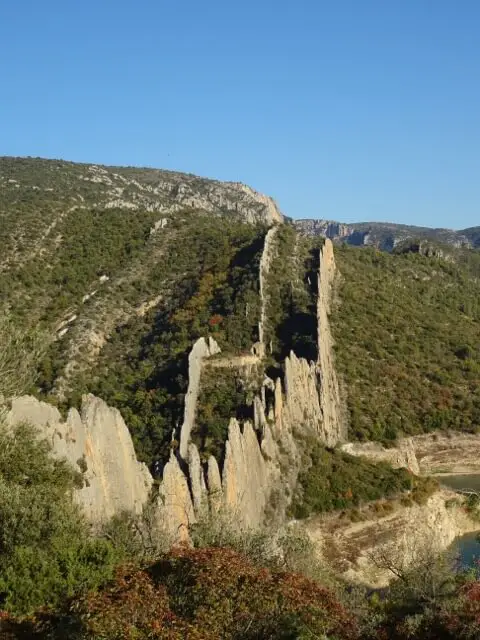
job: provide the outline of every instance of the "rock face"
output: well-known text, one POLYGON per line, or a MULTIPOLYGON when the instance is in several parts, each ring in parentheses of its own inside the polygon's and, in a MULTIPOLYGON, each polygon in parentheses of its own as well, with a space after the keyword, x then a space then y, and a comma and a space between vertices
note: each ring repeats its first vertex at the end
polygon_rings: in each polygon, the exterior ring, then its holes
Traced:
MULTIPOLYGON (((226 184, 236 188, 240 193, 244 194, 244 198, 247 202, 249 198, 254 202, 263 207, 263 212, 264 222, 269 226, 283 222, 283 216, 277 204, 274 199, 259 192, 248 186, 241 183, 226 183, 226 184)), ((252 222, 257 220, 250 219, 247 221, 252 222)))
POLYGON ((86 468, 83 474, 84 486, 76 493, 76 497, 91 522, 99 523, 125 510, 139 513, 148 498, 153 480, 146 466, 137 461, 130 434, 118 410, 108 407, 103 401, 91 395, 83 397, 81 413, 74 409, 70 410, 65 422, 56 408, 29 396, 13 399, 11 411, 7 414, 7 424, 12 425, 27 421, 37 428, 41 436, 46 438, 52 446, 55 455, 66 458, 74 468, 81 471, 86 468))
POLYGON ((328 446, 333 446, 345 438, 345 424, 333 357, 333 343, 329 323, 329 317, 335 272, 335 264, 332 243, 327 239, 319 257, 317 315, 318 323, 318 362, 309 362, 292 351, 284 360, 284 381, 265 378, 261 392, 254 400, 254 423, 239 424, 234 418, 230 421, 222 472, 213 458, 209 459, 207 473, 201 468, 198 452, 189 440, 194 424, 202 370, 206 364, 221 375, 221 367, 244 369, 246 358, 254 358, 253 365, 260 365, 261 356, 267 352, 263 331, 269 293, 266 289, 267 277, 275 250, 276 226, 267 233, 259 273, 262 310, 259 328, 259 342, 254 347, 254 356, 241 356, 208 361, 209 357, 216 351, 202 339, 195 344, 189 358, 189 386, 185 404, 185 416, 180 439, 180 458, 188 463, 189 482, 196 514, 207 502, 213 510, 226 509, 240 526, 255 527, 263 523, 267 510, 270 519, 282 518, 296 483, 302 460, 302 444, 297 441, 294 431, 317 438, 328 446))
POLYGON ((256 527, 262 522, 266 503, 270 492, 267 464, 261 452, 257 437, 250 423, 246 422, 242 432, 237 421, 232 419, 229 426, 222 480, 223 499, 224 505, 236 520, 248 527, 256 527))
POLYGON ((320 261, 318 279, 318 296, 317 311, 318 333, 318 365, 320 372, 320 403, 323 417, 321 431, 322 439, 327 445, 332 446, 346 437, 346 422, 341 403, 339 388, 334 361, 333 341, 329 321, 333 286, 336 270, 332 242, 327 238, 320 253, 320 261))
POLYGON ((203 360, 219 353, 220 349, 215 341, 211 338, 207 341, 203 338, 199 338, 195 343, 189 355, 188 364, 189 383, 185 399, 184 418, 180 433, 180 456, 185 460, 187 459, 189 442, 192 429, 194 424, 196 408, 200 386, 200 382, 203 365, 203 360))
POLYGON ((431 228, 389 223, 375 222, 363 222, 344 224, 339 222, 320 219, 302 219, 294 222, 297 229, 307 235, 320 236, 328 238, 335 242, 341 242, 356 246, 363 246, 370 245, 386 251, 391 251, 398 245, 403 242, 418 238, 450 245, 454 247, 466 247, 477 246, 478 227, 459 231, 447 229, 431 228))
POLYGON ((414 504, 408 507, 400 507, 386 516, 355 523, 339 523, 334 517, 325 519, 315 518, 305 524, 306 530, 320 553, 350 580, 361 582, 375 588, 386 586, 394 577, 390 571, 376 565, 381 564, 381 555, 385 556, 398 567, 402 569, 415 566, 425 553, 441 552, 447 549, 457 537, 466 533, 478 530, 479 524, 468 517, 460 504, 461 500, 453 491, 441 490, 432 495, 424 505, 414 504))
POLYGON ((415 450, 413 438, 407 438, 400 441, 396 447, 386 448, 379 443, 374 442, 360 443, 346 443, 340 448, 347 453, 354 456, 362 456, 374 461, 385 461, 391 464, 393 468, 406 468, 416 475, 420 475, 420 469, 415 450))
MULTIPOLYGON (((271 379, 264 375, 262 358, 266 351, 262 326, 266 319, 267 300, 266 279, 275 249, 276 227, 267 232, 259 274, 262 304, 259 332, 260 340, 252 354, 208 360, 221 352, 213 338, 196 340, 188 359, 189 380, 177 453, 172 453, 164 468, 156 505, 158 520, 175 540, 188 540, 188 527, 207 512, 229 511, 238 526, 255 527, 264 522, 267 514, 270 523, 285 519, 285 509, 293 492, 301 465, 304 444, 297 439, 298 433, 313 437, 330 446, 342 440, 344 435, 340 397, 333 361, 333 343, 328 322, 335 270, 332 243, 327 240, 319 256, 317 317, 318 321, 318 358, 315 363, 299 357, 292 351, 284 363, 284 379, 271 379), (190 440, 194 426, 202 373, 207 364, 211 365, 211 372, 222 376, 222 367, 241 369, 244 376, 254 382, 257 396, 253 399, 254 421, 241 424, 232 417, 229 425, 223 465, 211 457, 206 466, 202 464, 198 449, 190 440)), ((56 455, 64 456, 75 466, 86 466, 84 487, 76 495, 90 520, 98 522, 124 510, 140 512, 149 499, 153 481, 145 465, 137 462, 129 432, 119 412, 91 395, 84 398, 81 414, 71 409, 65 423, 55 408, 31 398, 15 399, 9 418, 10 424, 28 419, 51 441, 56 455)))
POLYGON ((159 498, 157 503, 158 511, 158 518, 160 525, 172 539, 178 542, 185 542, 189 540, 189 526, 195 522, 195 515, 190 492, 186 476, 181 469, 178 460, 172 452, 169 462, 164 467, 162 482, 159 489, 159 498))
POLYGON ((264 247, 261 258, 259 273, 259 283, 261 307, 259 326, 259 353, 260 357, 264 356, 266 352, 265 337, 266 312, 268 296, 266 289, 266 282, 273 256, 275 235, 277 234, 278 226, 274 226, 270 228, 265 237, 264 247))

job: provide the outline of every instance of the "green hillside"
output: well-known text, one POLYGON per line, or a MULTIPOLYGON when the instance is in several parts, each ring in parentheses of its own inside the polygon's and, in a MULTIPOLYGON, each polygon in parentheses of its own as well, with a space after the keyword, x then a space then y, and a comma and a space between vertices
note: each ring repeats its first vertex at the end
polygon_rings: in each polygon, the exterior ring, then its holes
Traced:
POLYGON ((336 249, 336 261, 342 276, 338 289, 338 301, 332 318, 338 366, 346 388, 350 415, 350 437, 360 439, 391 440, 402 434, 414 434, 437 429, 453 429, 477 431, 480 424, 480 252, 451 249, 448 259, 428 257, 412 252, 386 253, 370 248, 359 249, 343 246, 336 249))

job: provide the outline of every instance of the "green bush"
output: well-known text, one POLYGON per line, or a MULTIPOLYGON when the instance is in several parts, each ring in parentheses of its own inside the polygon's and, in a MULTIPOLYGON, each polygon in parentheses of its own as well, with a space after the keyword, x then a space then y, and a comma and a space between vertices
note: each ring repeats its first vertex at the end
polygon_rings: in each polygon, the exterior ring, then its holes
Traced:
POLYGON ((392 498, 415 487, 413 477, 406 469, 393 469, 388 463, 382 462, 374 463, 360 457, 354 457, 335 449, 327 449, 317 442, 308 442, 306 449, 308 451, 298 478, 298 483, 290 509, 291 515, 298 519, 306 518, 311 514, 360 506, 365 503, 383 498, 392 498))
POLYGON ((34 429, 24 424, 12 430, 0 427, 0 589, 2 608, 17 614, 27 614, 43 606, 54 606, 64 597, 88 589, 97 587, 112 576, 114 567, 120 558, 107 540, 91 538, 88 527, 79 510, 72 502, 72 492, 81 477, 64 462, 51 457, 48 444, 38 439, 34 429))

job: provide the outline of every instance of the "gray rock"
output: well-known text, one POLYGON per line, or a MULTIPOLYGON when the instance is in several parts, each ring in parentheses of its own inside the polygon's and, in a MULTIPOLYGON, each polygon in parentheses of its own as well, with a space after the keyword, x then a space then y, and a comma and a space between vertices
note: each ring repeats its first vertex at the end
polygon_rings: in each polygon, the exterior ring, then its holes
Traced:
POLYGON ((56 408, 29 396, 24 396, 13 400, 11 409, 7 416, 7 424, 14 425, 25 421, 37 428, 40 436, 46 438, 51 444, 54 455, 66 459, 77 470, 87 469, 83 472, 84 486, 75 493, 75 499, 82 507, 89 520, 94 523, 100 523, 125 510, 139 514, 148 499, 153 480, 146 466, 137 461, 130 434, 118 410, 111 408, 103 401, 91 395, 83 396, 81 413, 74 409, 70 410, 65 422, 56 408))

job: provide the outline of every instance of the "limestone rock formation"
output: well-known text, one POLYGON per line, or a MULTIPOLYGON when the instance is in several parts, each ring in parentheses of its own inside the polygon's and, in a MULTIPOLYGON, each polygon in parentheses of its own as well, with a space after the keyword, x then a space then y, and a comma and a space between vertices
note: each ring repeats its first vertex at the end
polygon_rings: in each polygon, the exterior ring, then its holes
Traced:
POLYGON ((283 223, 283 216, 277 204, 273 198, 265 195, 248 186, 241 183, 225 183, 234 186, 245 196, 245 198, 251 199, 263 207, 263 214, 265 223, 269 226, 274 224, 283 223))
POLYGON ((180 432, 180 444, 179 451, 182 459, 187 460, 189 442, 192 429, 194 425, 196 408, 200 386, 200 382, 203 364, 203 360, 219 353, 220 349, 215 341, 211 338, 207 341, 203 338, 199 338, 195 343, 189 355, 188 362, 188 370, 189 382, 187 392, 185 398, 184 419, 180 432))
POLYGON ((475 228, 456 231, 449 229, 431 228, 389 223, 375 222, 364 222, 345 224, 339 222, 320 219, 300 219, 294 221, 295 228, 306 235, 326 237, 335 242, 340 242, 355 246, 361 246, 370 245, 386 251, 391 251, 401 243, 415 239, 437 242, 455 247, 468 247, 475 246, 475 228))
POLYGON ((219 467, 216 459, 211 455, 208 460, 207 473, 207 486, 208 490, 209 506, 212 514, 216 513, 222 509, 223 501, 223 494, 221 477, 219 467))
POLYGON ((285 360, 285 403, 283 415, 284 422, 288 414, 288 422, 299 427, 308 425, 315 429, 319 429, 322 421, 322 409, 320 403, 318 370, 316 364, 308 361, 303 358, 298 358, 292 350, 285 360))
MULTIPOLYGON (((158 489, 157 512, 158 521, 173 539, 188 540, 188 527, 208 512, 229 511, 239 526, 256 527, 265 521, 267 510, 269 521, 281 521, 295 486, 301 466, 304 443, 297 440, 298 430, 332 447, 344 437, 340 397, 333 359, 333 344, 329 324, 329 313, 335 275, 335 264, 331 242, 327 240, 319 256, 317 317, 318 321, 318 358, 315 363, 299 357, 292 351, 284 363, 284 379, 272 379, 264 374, 262 358, 267 350, 264 340, 264 325, 267 320, 267 277, 275 250, 276 227, 272 227, 266 235, 259 276, 261 308, 259 349, 252 354, 209 360, 221 351, 215 340, 200 338, 194 344, 187 359, 189 380, 177 453, 173 448, 158 489), (241 424, 234 418, 230 420, 223 464, 211 457, 204 468, 197 448, 190 439, 194 425, 203 369, 211 364, 211 375, 221 375, 221 367, 239 369, 257 392, 253 401, 254 421, 241 424)), ((128 430, 119 412, 91 395, 84 399, 81 415, 75 410, 70 410, 67 421, 63 422, 57 410, 32 398, 15 399, 9 421, 30 420, 52 442, 55 454, 65 456, 73 465, 86 463, 85 485, 77 497, 91 521, 101 521, 123 510, 139 512, 148 501, 153 480, 145 466, 137 462, 128 430)), ((258 196, 265 206, 270 206, 272 220, 278 222, 273 206, 258 196)), ((248 189, 244 194, 253 197, 248 189)))
POLYGON ((388 515, 354 523, 345 522, 339 523, 335 515, 325 519, 313 518, 303 524, 321 556, 328 557, 338 572, 342 572, 347 579, 377 588, 385 587, 394 577, 392 573, 384 568, 377 566, 381 554, 386 555, 397 567, 406 568, 416 565, 424 553, 441 552, 447 549, 456 537, 478 529, 478 523, 468 517, 461 504, 457 504, 459 497, 454 491, 442 490, 432 495, 424 505, 414 504, 408 507, 400 507, 388 515))
POLYGON ((200 455, 195 444, 190 443, 188 449, 188 470, 192 497, 195 513, 202 515, 208 508, 208 502, 207 489, 204 474, 201 465, 200 455))
POLYGON ((164 468, 162 481, 159 489, 158 512, 158 516, 160 524, 171 538, 178 542, 185 542, 189 540, 189 526, 195 523, 195 515, 191 496, 186 476, 181 469, 178 461, 173 452, 164 468))
POLYGON ((336 271, 332 242, 327 238, 320 253, 320 261, 318 279, 317 319, 318 325, 318 365, 320 372, 320 402, 323 420, 321 430, 322 438, 327 445, 331 446, 346 438, 346 422, 343 413, 342 405, 334 361, 333 340, 330 328, 329 317, 333 292, 333 287, 336 271))
POLYGON ((406 468, 416 475, 420 475, 420 467, 415 452, 414 443, 412 438, 407 438, 398 442, 397 446, 389 448, 385 448, 379 443, 374 442, 360 443, 347 443, 341 446, 342 450, 351 455, 356 456, 362 456, 374 461, 385 461, 391 464, 393 468, 406 468))
POLYGON ((238 522, 248 527, 257 527, 262 521, 269 490, 266 460, 262 456, 257 437, 250 423, 244 423, 243 434, 236 419, 231 419, 229 426, 222 480, 223 497, 224 505, 229 512, 233 514, 238 522))
POLYGON ((91 395, 83 396, 81 412, 71 408, 65 422, 55 407, 28 396, 13 399, 11 409, 7 416, 7 424, 13 425, 23 422, 28 422, 38 429, 40 436, 46 438, 52 446, 53 453, 59 457, 66 458, 71 465, 78 470, 86 469, 83 474, 84 486, 74 495, 90 521, 99 523, 126 510, 139 514, 148 499, 153 480, 146 466, 137 461, 130 434, 118 410, 110 407, 103 401, 91 395))
POLYGON ((265 338, 264 337, 266 321, 266 313, 268 297, 266 290, 266 281, 270 268, 273 256, 274 246, 274 241, 278 230, 278 226, 274 226, 270 228, 265 237, 264 246, 261 258, 259 272, 259 282, 261 309, 259 325, 259 341, 260 357, 264 356, 266 352, 265 338))

